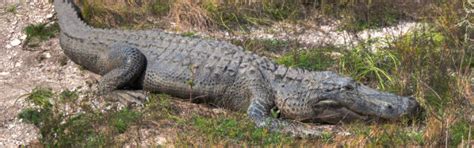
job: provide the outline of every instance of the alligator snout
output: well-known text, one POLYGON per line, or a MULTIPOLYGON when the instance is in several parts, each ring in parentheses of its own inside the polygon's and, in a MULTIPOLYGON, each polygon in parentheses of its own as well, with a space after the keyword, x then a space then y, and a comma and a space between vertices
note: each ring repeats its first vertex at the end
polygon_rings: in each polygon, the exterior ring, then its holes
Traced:
POLYGON ((396 99, 392 100, 384 106, 381 106, 378 115, 379 116, 386 119, 396 119, 405 116, 412 116, 416 115, 419 111, 420 107, 418 103, 415 98, 411 97, 399 97, 396 99))
POLYGON ((408 104, 407 111, 406 111, 408 116, 413 116, 417 114, 419 111, 420 113, 421 107, 414 97, 407 97, 408 99, 408 104))

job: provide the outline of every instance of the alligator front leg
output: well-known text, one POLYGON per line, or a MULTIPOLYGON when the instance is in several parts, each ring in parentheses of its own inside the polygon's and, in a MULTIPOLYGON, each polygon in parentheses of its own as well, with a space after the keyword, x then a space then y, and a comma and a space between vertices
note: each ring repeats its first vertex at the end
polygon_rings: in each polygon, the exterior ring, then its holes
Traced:
POLYGON ((136 85, 138 79, 140 78, 144 71, 146 66, 146 58, 138 49, 130 47, 118 45, 115 45, 106 55, 103 61, 104 69, 102 73, 103 75, 99 82, 98 89, 100 95, 105 95, 111 98, 116 99, 123 99, 119 101, 133 102, 137 103, 136 99, 141 100, 145 98, 144 94, 141 92, 126 90, 117 90, 123 88, 127 86, 131 86, 136 85))
POLYGON ((331 130, 329 126, 313 126, 296 121, 279 119, 271 116, 271 110, 275 105, 274 100, 273 93, 269 84, 265 80, 260 72, 256 69, 249 69, 245 74, 245 84, 247 84, 246 88, 247 92, 250 96, 251 100, 247 113, 250 119, 252 119, 258 127, 266 128, 272 131, 284 133, 296 137, 320 137, 324 131, 331 130))
POLYGON ((248 109, 247 113, 249 117, 253 120, 258 127, 267 128, 271 131, 285 133, 283 134, 288 134, 294 137, 308 138, 313 137, 321 137, 324 132, 334 132, 334 126, 314 126, 299 122, 291 120, 278 119, 273 117, 271 117, 270 113, 271 107, 267 105, 264 105, 262 100, 255 97, 248 109))

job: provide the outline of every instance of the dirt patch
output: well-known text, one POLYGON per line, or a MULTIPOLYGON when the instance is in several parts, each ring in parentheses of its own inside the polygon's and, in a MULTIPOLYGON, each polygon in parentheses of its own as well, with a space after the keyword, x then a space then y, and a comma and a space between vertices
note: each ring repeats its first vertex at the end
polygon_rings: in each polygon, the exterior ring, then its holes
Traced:
POLYGON ((32 125, 21 122, 17 117, 19 111, 27 106, 24 100, 25 94, 27 94, 34 88, 38 86, 50 87, 55 91, 60 91, 66 89, 86 89, 87 83, 96 81, 97 76, 89 72, 80 70, 80 68, 65 57, 59 46, 59 40, 55 38, 43 43, 38 47, 31 49, 22 48, 22 44, 26 37, 23 30, 28 24, 46 23, 50 22, 53 17, 53 6, 46 0, 42 1, 26 1, 21 2, 15 1, 1 2, 0 5, 0 40, 0 120, 0 147, 12 147, 27 144, 38 139, 38 130, 32 125), (7 7, 11 8, 9 11, 7 7), (13 7, 15 11, 12 11, 13 7))

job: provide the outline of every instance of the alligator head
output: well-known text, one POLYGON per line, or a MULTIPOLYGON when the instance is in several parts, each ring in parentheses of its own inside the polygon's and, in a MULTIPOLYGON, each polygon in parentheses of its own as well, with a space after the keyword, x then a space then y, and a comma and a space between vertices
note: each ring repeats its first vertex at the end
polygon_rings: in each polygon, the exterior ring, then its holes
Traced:
POLYGON ((399 96, 391 93, 383 92, 370 88, 359 83, 350 78, 340 76, 330 72, 326 73, 322 72, 321 74, 315 77, 313 83, 309 83, 309 86, 298 88, 304 88, 304 90, 296 90, 301 93, 297 98, 285 99, 277 96, 277 100, 276 104, 281 111, 281 115, 288 118, 292 118, 300 121, 333 123, 359 120, 382 119, 395 120, 401 117, 414 115, 420 107, 414 98, 410 97, 399 96))

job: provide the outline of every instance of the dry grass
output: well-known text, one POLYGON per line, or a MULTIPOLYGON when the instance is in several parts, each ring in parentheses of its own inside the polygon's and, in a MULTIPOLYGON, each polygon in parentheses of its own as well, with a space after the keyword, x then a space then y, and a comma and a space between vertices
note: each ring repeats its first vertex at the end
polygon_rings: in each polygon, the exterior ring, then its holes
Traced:
POLYGON ((213 21, 209 16, 209 12, 203 9, 196 1, 182 0, 176 0, 172 5, 168 16, 171 20, 171 21, 175 23, 177 31, 178 30, 184 30, 192 28, 193 29, 206 30, 210 30, 214 29, 215 25, 213 21))

